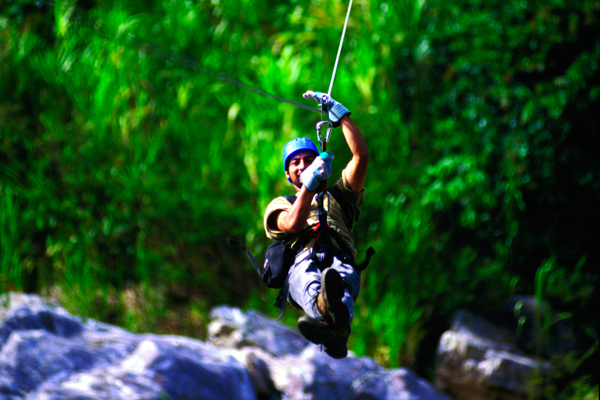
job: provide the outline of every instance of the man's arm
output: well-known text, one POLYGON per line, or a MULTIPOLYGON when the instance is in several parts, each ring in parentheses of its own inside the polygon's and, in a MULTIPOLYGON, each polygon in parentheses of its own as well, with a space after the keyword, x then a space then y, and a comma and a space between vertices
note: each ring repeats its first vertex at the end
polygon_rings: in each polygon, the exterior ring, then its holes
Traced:
MULTIPOLYGON (((340 121, 342 132, 349 147, 353 155, 346 167, 346 178, 353 191, 360 192, 364 186, 369 160, 369 154, 367 146, 361 133, 356 125, 348 116, 344 116, 340 121)), ((308 218, 314 193, 309 191, 303 186, 298 193, 298 197, 289 211, 282 211, 272 217, 275 221, 278 229, 284 232, 292 233, 296 234, 302 232, 308 218)))
POLYGON ((335 127, 340 125, 347 143, 353 155, 346 168, 346 178, 353 191, 360 192, 364 186, 369 159, 368 149, 361 133, 354 123, 349 117, 350 111, 340 103, 334 100, 327 94, 320 92, 315 92, 310 90, 303 94, 304 98, 316 100, 321 108, 328 113, 329 120, 335 127))
POLYGON ((278 229, 284 232, 292 233, 296 234, 300 233, 306 224, 310 212, 312 200, 314 196, 314 193, 310 191, 303 186, 298 193, 297 199, 293 204, 289 211, 281 211, 276 216, 276 222, 278 229))
POLYGON ((346 178, 353 191, 360 192, 363 188, 365 183, 367 170, 369 162, 369 154, 367 146, 361 133, 349 116, 344 116, 340 121, 342 132, 349 147, 353 155, 346 167, 346 178))

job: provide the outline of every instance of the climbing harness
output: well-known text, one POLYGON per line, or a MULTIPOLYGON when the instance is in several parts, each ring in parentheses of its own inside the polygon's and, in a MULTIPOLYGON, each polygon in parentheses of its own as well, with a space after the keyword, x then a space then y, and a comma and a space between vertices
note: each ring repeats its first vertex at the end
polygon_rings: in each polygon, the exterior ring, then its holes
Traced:
MULTIPOLYGON (((235 240, 227 237, 228 244, 241 247, 244 251, 258 274, 268 288, 281 289, 275 301, 275 306, 281 309, 278 320, 282 317, 287 303, 288 293, 288 273, 294 261, 296 254, 313 240, 322 243, 326 235, 334 239, 339 247, 328 253, 333 257, 334 255, 342 261, 351 265, 358 271, 363 270, 368 264, 373 252, 372 248, 367 251, 367 255, 363 264, 357 265, 352 258, 348 256, 349 252, 337 232, 330 228, 325 221, 322 226, 320 222, 312 229, 306 232, 296 240, 292 238, 287 240, 275 241, 270 245, 265 253, 265 259, 262 269, 248 248, 235 240)), ((344 222, 349 230, 351 228, 355 217, 348 201, 338 187, 334 186, 329 190, 329 194, 337 201, 341 208, 344 216, 344 222)), ((292 205, 296 199, 294 195, 284 196, 292 205)), ((323 263, 318 261, 319 265, 323 263)))

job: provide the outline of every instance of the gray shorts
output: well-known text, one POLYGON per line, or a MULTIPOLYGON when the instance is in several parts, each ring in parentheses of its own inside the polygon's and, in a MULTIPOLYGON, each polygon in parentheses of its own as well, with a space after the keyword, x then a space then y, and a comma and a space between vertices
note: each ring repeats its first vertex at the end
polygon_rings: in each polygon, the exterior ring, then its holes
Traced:
MULTIPOLYGON (((300 253, 296 256, 295 263, 291 268, 289 274, 289 286, 288 301, 293 307, 303 309, 308 316, 317 319, 321 317, 316 304, 318 294, 321 289, 321 272, 317 263, 311 259, 312 249, 308 249, 300 253)), ((360 272, 356 271, 350 264, 341 262, 337 257, 333 257, 333 262, 331 267, 338 271, 346 284, 346 289, 342 301, 348 308, 351 321, 353 316, 354 303, 359 295, 360 283, 360 272)), ((326 253, 317 253, 318 260, 323 260, 326 253)))

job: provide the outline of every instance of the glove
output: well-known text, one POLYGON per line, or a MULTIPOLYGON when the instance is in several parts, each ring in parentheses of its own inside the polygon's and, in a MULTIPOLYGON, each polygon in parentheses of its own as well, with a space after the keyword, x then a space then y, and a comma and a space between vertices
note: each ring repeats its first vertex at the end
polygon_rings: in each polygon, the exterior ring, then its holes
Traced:
POLYGON ((340 121, 343 116, 352 114, 349 110, 340 103, 331 98, 330 96, 324 93, 320 92, 307 91, 307 92, 303 94, 304 98, 316 100, 323 111, 328 112, 328 118, 333 125, 334 128, 340 125, 340 121))
POLYGON ((300 175, 302 183, 308 190, 312 192, 316 191, 320 184, 331 176, 331 167, 334 156, 332 152, 322 152, 300 175))

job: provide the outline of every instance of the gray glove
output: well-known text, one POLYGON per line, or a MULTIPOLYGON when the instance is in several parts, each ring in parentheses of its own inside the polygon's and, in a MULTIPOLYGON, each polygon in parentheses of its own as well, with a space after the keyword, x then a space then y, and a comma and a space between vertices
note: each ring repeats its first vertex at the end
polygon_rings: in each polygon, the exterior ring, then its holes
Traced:
POLYGON ((302 183, 309 191, 313 192, 317 190, 320 184, 331 176, 332 167, 331 167, 334 156, 332 152, 322 152, 300 175, 302 183))
POLYGON ((323 111, 328 112, 328 119, 332 124, 334 128, 340 125, 340 121, 343 116, 352 114, 349 110, 340 103, 331 98, 330 96, 324 93, 320 92, 307 91, 307 92, 303 94, 304 98, 316 100, 323 111))

